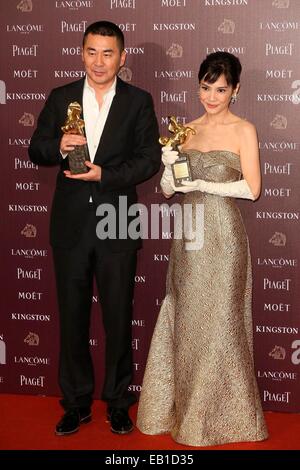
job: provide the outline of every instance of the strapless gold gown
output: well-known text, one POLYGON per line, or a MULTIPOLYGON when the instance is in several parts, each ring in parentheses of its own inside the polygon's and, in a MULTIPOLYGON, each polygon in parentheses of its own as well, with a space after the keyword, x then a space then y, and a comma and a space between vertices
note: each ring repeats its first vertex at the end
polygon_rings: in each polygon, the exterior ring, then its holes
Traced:
MULTIPOLYGON (((137 420, 137 427, 145 434, 155 434, 170 433, 177 443, 195 446, 204 446, 243 441, 258 441, 268 438, 254 371, 251 304, 252 285, 249 245, 241 215, 234 199, 194 191, 185 195, 182 204, 204 204, 204 243, 202 248, 195 251, 186 251, 186 240, 173 240, 167 278, 166 296, 163 302, 154 332, 147 362, 139 404, 137 420)), ((239 156, 227 151, 213 151, 204 153, 194 150, 189 150, 194 179, 199 178, 216 182, 226 182, 238 180, 242 177, 239 156)))

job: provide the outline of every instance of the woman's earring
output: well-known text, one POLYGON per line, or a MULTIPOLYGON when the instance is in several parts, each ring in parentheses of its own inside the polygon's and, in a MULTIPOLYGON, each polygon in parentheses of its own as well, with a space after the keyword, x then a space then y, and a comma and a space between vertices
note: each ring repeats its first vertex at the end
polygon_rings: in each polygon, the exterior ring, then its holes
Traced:
POLYGON ((237 95, 235 94, 234 93, 231 97, 231 101, 230 99, 231 104, 234 104, 237 100, 237 95))

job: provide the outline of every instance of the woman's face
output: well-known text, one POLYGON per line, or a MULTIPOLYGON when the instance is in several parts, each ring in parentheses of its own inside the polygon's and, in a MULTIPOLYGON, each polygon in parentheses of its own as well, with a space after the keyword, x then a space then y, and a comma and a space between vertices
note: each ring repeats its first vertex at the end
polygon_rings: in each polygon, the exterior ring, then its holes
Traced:
POLYGON ((199 93, 200 101, 203 106, 208 114, 218 114, 223 111, 228 109, 232 95, 237 92, 238 86, 234 91, 232 85, 228 85, 228 84, 224 75, 222 75, 213 83, 209 83, 204 80, 201 80, 199 93))

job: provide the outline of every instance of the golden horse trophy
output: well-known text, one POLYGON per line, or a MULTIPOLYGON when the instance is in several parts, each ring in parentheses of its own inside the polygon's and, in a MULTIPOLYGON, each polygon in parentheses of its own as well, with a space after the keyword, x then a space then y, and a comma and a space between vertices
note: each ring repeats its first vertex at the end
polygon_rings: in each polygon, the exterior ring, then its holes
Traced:
POLYGON ((179 150, 178 146, 182 145, 185 141, 190 132, 194 135, 196 131, 190 127, 186 127, 179 123, 177 121, 175 116, 168 116, 169 124, 168 129, 173 135, 169 137, 165 137, 161 136, 159 139, 159 143, 164 146, 170 146, 179 153, 179 158, 172 165, 172 170, 174 181, 175 186, 181 186, 183 181, 192 181, 192 175, 190 163, 188 154, 184 153, 179 150))
MULTIPOLYGON (((69 104, 67 112, 67 118, 65 124, 61 128, 62 132, 68 134, 84 135, 84 120, 80 118, 81 113, 82 109, 80 104, 77 102, 73 102, 69 104)), ((89 172, 89 168, 83 163, 87 160, 90 160, 87 143, 83 145, 76 145, 74 149, 68 153, 68 158, 70 170, 72 174, 79 174, 89 172)))

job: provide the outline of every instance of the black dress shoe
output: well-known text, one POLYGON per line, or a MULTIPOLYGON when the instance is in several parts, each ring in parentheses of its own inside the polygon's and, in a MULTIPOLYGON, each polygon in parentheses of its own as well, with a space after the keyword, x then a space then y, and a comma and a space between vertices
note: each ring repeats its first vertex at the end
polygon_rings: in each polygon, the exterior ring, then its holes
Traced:
POLYGON ((111 430, 113 433, 122 434, 126 434, 132 431, 133 429, 133 424, 130 418, 126 409, 122 408, 117 408, 109 407, 107 411, 107 416, 111 426, 111 430))
POLYGON ((81 424, 85 424, 91 421, 91 409, 88 407, 81 407, 83 408, 78 408, 67 410, 66 412, 57 425, 55 430, 55 434, 59 436, 72 434, 78 431, 81 424))

